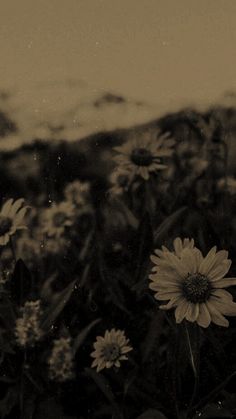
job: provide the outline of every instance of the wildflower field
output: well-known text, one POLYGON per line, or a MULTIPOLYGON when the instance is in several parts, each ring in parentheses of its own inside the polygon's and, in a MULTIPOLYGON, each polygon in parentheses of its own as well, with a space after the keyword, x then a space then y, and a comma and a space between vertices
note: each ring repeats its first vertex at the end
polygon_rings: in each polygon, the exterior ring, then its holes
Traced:
MULTIPOLYGON (((0 417, 20 419, 157 419, 236 418, 236 254, 236 187, 235 152, 232 139, 236 132, 236 109, 213 108, 203 113, 185 110, 140 126, 91 135, 77 142, 35 138, 13 150, 1 150, 0 269, 0 417)), ((3 140, 13 128, 2 116, 0 131, 3 140)))

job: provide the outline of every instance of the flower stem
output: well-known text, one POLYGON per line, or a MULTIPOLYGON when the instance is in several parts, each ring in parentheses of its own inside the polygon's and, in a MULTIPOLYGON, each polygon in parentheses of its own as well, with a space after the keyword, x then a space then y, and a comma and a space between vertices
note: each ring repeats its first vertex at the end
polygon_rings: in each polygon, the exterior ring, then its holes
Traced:
POLYGON ((14 262, 16 263, 17 260, 16 255, 14 244, 11 236, 10 238, 10 247, 11 249, 14 262))
POLYGON ((193 348, 193 344, 191 341, 189 331, 187 325, 185 321, 185 330, 187 339, 187 343, 190 355, 190 359, 193 372, 194 376, 194 385, 191 399, 189 403, 190 410, 196 398, 198 392, 199 384, 199 328, 195 329, 196 333, 194 337, 195 342, 195 348, 193 348))

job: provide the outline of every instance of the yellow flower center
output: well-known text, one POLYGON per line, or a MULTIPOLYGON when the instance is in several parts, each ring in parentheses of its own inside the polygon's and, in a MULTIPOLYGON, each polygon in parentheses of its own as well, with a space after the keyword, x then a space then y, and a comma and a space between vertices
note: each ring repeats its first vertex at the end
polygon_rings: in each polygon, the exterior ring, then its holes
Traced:
POLYGON ((185 298, 189 301, 196 304, 197 303, 202 303, 208 300, 210 296, 212 287, 210 282, 208 278, 205 276, 198 273, 194 274, 191 274, 187 277, 183 283, 182 288, 183 293, 185 298))
POLYGON ((0 236, 2 236, 8 232, 9 232, 10 229, 12 225, 12 221, 11 218, 4 216, 0 216, 0 236))
POLYGON ((132 162, 136 165, 139 166, 148 166, 152 164, 153 160, 153 156, 151 152, 145 148, 138 148, 133 150, 130 157, 132 162))
POLYGON ((120 349, 119 345, 115 343, 110 343, 112 344, 107 344, 103 349, 103 356, 106 362, 107 361, 114 361, 118 359, 120 355, 120 349))

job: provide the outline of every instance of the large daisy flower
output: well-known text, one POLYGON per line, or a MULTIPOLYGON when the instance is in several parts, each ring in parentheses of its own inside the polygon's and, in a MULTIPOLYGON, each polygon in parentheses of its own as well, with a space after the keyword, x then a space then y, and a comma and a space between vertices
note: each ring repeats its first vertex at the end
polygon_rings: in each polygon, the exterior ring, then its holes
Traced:
POLYGON ((174 140, 169 138, 168 135, 163 135, 158 138, 155 136, 150 135, 147 137, 138 137, 129 140, 124 144, 113 149, 118 153, 114 160, 118 163, 119 167, 130 172, 131 176, 139 176, 146 180, 148 180, 150 173, 156 172, 167 168, 167 165, 163 164, 162 159, 170 156, 173 152, 172 147, 174 144, 174 140))
POLYGON ((224 278, 231 266, 231 260, 228 259, 228 252, 224 250, 217 251, 216 246, 212 248, 204 258, 201 251, 193 246, 194 242, 189 241, 189 245, 183 248, 184 242, 182 242, 182 249, 178 238, 175 242, 175 251, 171 252, 165 248, 164 251, 156 250, 151 259, 155 265, 150 276, 151 281, 150 287, 155 293, 155 299, 168 302, 159 308, 166 310, 175 308, 175 314, 176 322, 180 323, 185 319, 191 322, 195 322, 202 327, 207 328, 212 322, 220 326, 228 327, 229 323, 225 316, 232 316, 236 315, 236 304, 233 300, 232 295, 224 289, 236 284, 236 278, 224 278), (180 245, 176 253, 176 246, 177 240, 180 245))
POLYGON ((54 204, 49 208, 46 209, 42 215, 43 232, 47 233, 50 238, 54 236, 59 237, 64 233, 66 227, 70 227, 73 223, 74 219, 74 205, 70 202, 64 201, 58 204, 54 204))
POLYGON ((95 358, 92 363, 92 367, 96 367, 97 371, 98 372, 105 368, 120 367, 120 361, 129 359, 126 354, 132 350, 132 348, 129 344, 129 340, 125 336, 124 331, 119 330, 111 329, 111 331, 106 330, 104 337, 100 336, 97 337, 94 346, 95 351, 91 353, 91 357, 95 358))
POLYGON ((4 204, 0 212, 0 245, 5 245, 9 242, 10 238, 17 230, 26 228, 23 222, 24 217, 26 213, 28 207, 23 207, 24 199, 19 199, 14 202, 13 199, 8 199, 4 204))

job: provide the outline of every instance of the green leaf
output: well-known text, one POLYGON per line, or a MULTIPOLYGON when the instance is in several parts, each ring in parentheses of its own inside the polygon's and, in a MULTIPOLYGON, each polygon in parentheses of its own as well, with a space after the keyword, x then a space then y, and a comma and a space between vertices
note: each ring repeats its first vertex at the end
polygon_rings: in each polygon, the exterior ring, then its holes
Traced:
POLYGON ((7 416, 8 416, 11 411, 18 401, 19 396, 18 391, 18 387, 16 386, 14 386, 9 388, 4 398, 0 400, 0 415, 1 419, 3 419, 7 416))
POLYGON ((28 299, 29 299, 32 286, 32 280, 31 275, 23 260, 19 259, 16 263, 15 267, 10 283, 10 288, 11 296, 14 302, 20 306, 21 305, 28 299))
POLYGON ((144 413, 137 417, 137 419, 167 419, 165 415, 160 412, 160 411, 152 409, 148 409, 148 410, 144 412, 144 413))
POLYGON ((35 416, 34 414, 34 419, 56 419, 54 418, 63 419, 77 419, 74 417, 69 417, 64 414, 62 406, 61 406, 52 398, 47 398, 39 403, 38 407, 36 409, 35 416))
POLYGON ((45 312, 45 314, 43 317, 41 324, 41 329, 47 331, 55 321, 62 311, 69 300, 74 290, 76 280, 75 280, 67 286, 62 292, 58 293, 53 302, 45 312))
POLYGON ((154 242, 157 246, 157 244, 162 244, 163 241, 166 237, 170 231, 180 220, 183 215, 185 215, 185 213, 187 209, 187 207, 182 207, 166 218, 165 219, 160 225, 157 229, 154 234, 154 242))
POLYGON ((118 275, 115 275, 115 273, 109 270, 106 265, 102 254, 100 250, 99 259, 99 271, 105 287, 106 287, 108 293, 112 301, 117 307, 128 315, 130 316, 130 312, 128 310, 125 306, 125 301, 123 293, 121 288, 119 284, 119 280, 118 275))
POLYGON ((115 400, 115 397, 106 378, 101 374, 96 372, 96 371, 86 367, 85 371, 88 376, 91 377, 96 384, 102 392, 111 405, 113 407, 116 419, 122 419, 123 417, 115 400))
POLYGON ((101 321, 101 319, 97 319, 93 321, 81 331, 75 339, 74 342, 73 346, 73 350, 74 354, 76 353, 81 346, 85 340, 87 336, 94 326, 101 321))
POLYGON ((214 404, 210 404, 206 406, 204 410, 200 412, 196 414, 193 419, 197 418, 206 419, 210 418, 212 419, 219 418, 232 419, 235 417, 233 413, 232 413, 227 409, 224 408, 220 405, 214 404), (199 413, 200 413, 200 415, 199 417, 199 413))
POLYGON ((147 332, 147 334, 142 345, 141 344, 142 354, 142 358, 143 362, 146 362, 149 358, 150 355, 154 348, 159 348, 159 342, 161 335, 163 331, 163 323, 164 319, 163 312, 159 310, 155 312, 150 321, 149 328, 147 332))

